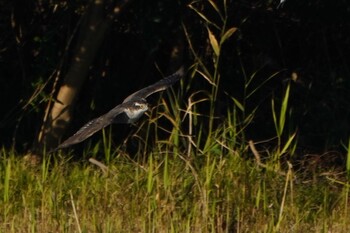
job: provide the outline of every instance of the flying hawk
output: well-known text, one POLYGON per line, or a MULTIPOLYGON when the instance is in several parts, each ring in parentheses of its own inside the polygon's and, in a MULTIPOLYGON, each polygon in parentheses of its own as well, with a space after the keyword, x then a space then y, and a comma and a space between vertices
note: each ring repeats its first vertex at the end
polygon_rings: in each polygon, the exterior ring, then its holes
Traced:
POLYGON ((182 66, 178 71, 171 75, 166 77, 159 81, 128 96, 123 102, 115 107, 107 113, 88 122, 73 135, 66 140, 57 147, 54 151, 79 143, 85 140, 100 130, 113 123, 133 123, 139 119, 148 108, 148 104, 146 100, 147 97, 153 94, 164 90, 171 86, 176 82, 184 75, 184 71, 182 66))

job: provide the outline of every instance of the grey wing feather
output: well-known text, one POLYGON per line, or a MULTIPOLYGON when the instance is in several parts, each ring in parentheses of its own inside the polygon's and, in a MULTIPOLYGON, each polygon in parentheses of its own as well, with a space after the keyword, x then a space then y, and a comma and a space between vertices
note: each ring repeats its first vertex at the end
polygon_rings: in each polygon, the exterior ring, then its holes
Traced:
POLYGON ((146 98, 150 95, 156 92, 158 92, 166 89, 171 86, 176 82, 183 76, 184 72, 184 70, 182 66, 180 69, 173 74, 167 77, 166 77, 155 83, 132 94, 126 98, 123 102, 124 103, 125 103, 132 100, 133 99, 146 98))
POLYGON ((55 150, 62 149, 81 142, 88 138, 94 134, 98 131, 104 128, 112 123, 114 118, 118 115, 123 111, 123 109, 120 104, 107 113, 106 114, 92 120, 87 123, 82 127, 73 135, 66 140, 58 146, 55 150))

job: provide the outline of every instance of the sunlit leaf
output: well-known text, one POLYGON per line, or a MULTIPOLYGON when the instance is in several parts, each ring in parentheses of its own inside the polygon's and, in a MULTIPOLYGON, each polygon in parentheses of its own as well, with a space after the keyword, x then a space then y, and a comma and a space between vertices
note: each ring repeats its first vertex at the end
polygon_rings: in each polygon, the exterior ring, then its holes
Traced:
POLYGON ((273 98, 271 103, 272 107, 272 113, 273 119, 277 134, 279 134, 276 136, 280 137, 281 136, 280 134, 279 125, 277 121, 276 111, 275 106, 274 100, 273 98))
POLYGON ((198 72, 204 79, 208 81, 208 83, 209 83, 214 86, 216 86, 216 83, 212 81, 213 77, 209 74, 211 73, 206 72, 207 74, 207 75, 199 70, 195 71, 198 72))
POLYGON ((233 98, 233 100, 236 106, 243 112, 244 110, 244 108, 242 104, 235 98, 233 98))
POLYGON ((286 117, 286 113, 288 105, 288 102, 290 90, 290 85, 288 85, 283 100, 280 113, 279 126, 280 130, 280 134, 282 134, 284 128, 286 117))
POLYGON ((219 15, 222 20, 224 20, 220 11, 218 7, 214 1, 208 0, 210 1, 208 1, 219 15))
POLYGON ((296 133, 294 133, 294 134, 290 136, 288 140, 284 146, 281 152, 281 154, 284 154, 288 149, 291 145, 292 142, 296 135, 296 133))
POLYGON ((208 32, 210 43, 216 56, 219 56, 220 52, 220 48, 218 43, 217 40, 212 32, 208 29, 208 32))
POLYGON ((226 40, 230 38, 235 31, 237 31, 237 28, 235 27, 231 27, 233 28, 228 29, 221 38, 220 44, 224 43, 226 40))
POLYGON ((190 8, 196 12, 206 23, 211 25, 220 30, 220 27, 213 22, 208 19, 204 14, 199 11, 194 7, 192 5, 188 5, 189 7, 190 8))

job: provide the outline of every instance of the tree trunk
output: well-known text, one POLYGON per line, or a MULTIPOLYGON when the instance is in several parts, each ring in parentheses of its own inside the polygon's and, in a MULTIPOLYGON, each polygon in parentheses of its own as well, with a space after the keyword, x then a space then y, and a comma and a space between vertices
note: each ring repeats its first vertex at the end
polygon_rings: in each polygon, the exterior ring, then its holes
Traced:
MULTIPOLYGON (((108 15, 106 13, 104 0, 93 0, 89 8, 83 17, 86 17, 81 26, 75 54, 72 60, 72 63, 64 79, 64 81, 58 92, 57 97, 53 105, 49 104, 47 112, 44 119, 43 125, 36 141, 35 152, 41 154, 44 148, 49 149, 56 147, 59 141, 66 130, 72 118, 72 111, 77 97, 83 84, 87 77, 90 65, 91 65, 110 25, 114 16, 120 12, 120 6, 115 7, 112 9, 113 13, 108 15)), ((123 5, 129 1, 121 1, 123 5)))

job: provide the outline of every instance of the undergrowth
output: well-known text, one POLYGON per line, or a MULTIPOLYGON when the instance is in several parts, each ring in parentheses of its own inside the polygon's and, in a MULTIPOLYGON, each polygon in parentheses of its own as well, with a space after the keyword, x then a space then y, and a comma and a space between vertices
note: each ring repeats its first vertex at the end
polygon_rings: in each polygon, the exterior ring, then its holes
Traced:
MULTIPOLYGON (((251 153, 222 148, 222 153, 212 150, 198 157, 190 157, 185 153, 179 153, 174 146, 160 141, 156 150, 148 154, 145 161, 135 160, 119 154, 110 161, 107 170, 88 162, 73 162, 68 158, 46 157, 41 165, 33 166, 27 164, 12 152, 1 150, 0 180, 1 232, 305 232, 349 232, 349 215, 348 208, 349 184, 331 175, 318 174, 317 179, 303 178, 290 167, 284 174, 261 167, 252 159, 247 159, 251 153)), ((226 143, 221 140, 222 146, 227 147, 226 143)))

